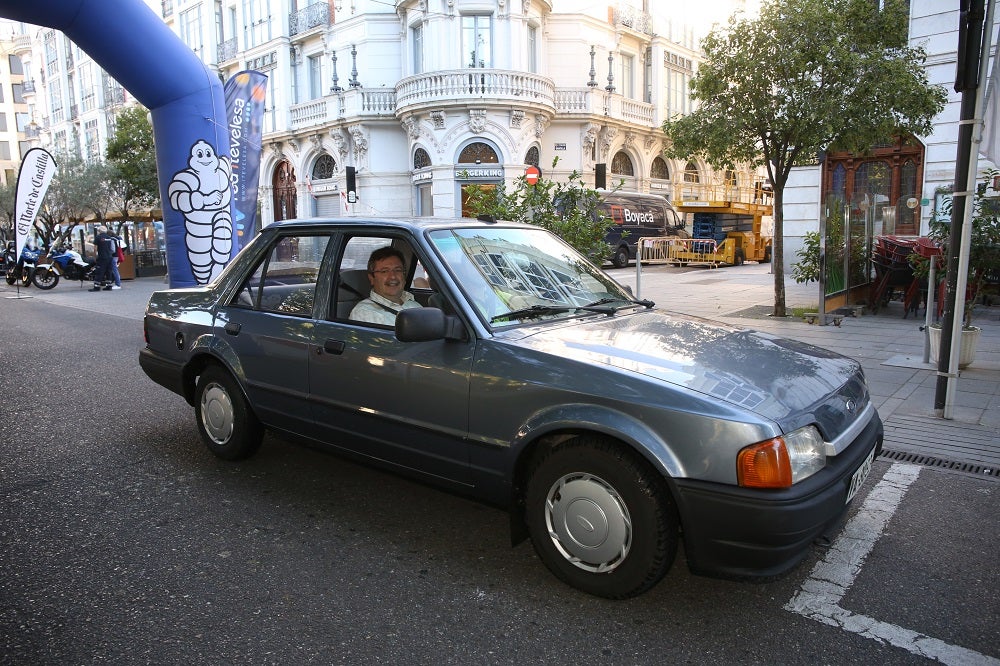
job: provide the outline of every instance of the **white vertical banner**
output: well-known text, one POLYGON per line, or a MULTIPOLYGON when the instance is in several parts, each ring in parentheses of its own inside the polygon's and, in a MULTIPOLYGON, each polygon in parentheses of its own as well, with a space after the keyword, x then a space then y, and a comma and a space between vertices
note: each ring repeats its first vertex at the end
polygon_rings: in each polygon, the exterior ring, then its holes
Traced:
POLYGON ((16 257, 19 258, 32 228, 42 201, 56 170, 56 164, 51 154, 40 148, 31 148, 23 157, 17 182, 15 207, 16 257))

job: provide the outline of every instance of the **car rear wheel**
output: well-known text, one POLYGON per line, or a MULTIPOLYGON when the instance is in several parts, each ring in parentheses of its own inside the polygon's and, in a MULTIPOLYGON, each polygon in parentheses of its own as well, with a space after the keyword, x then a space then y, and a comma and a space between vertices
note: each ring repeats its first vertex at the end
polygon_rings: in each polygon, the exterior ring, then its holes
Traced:
POLYGON ((623 268, 628 266, 630 256, 628 248, 624 245, 617 248, 612 258, 612 264, 617 268, 623 268))
POLYGON ((263 429, 232 376, 219 366, 210 366, 202 372, 197 384, 195 407, 199 431, 209 450, 217 456, 227 460, 238 460, 250 457, 259 449, 263 435, 263 429))
POLYGON ((578 437, 551 449, 535 462, 528 481, 526 497, 526 521, 536 552, 549 569, 561 580, 585 592, 607 598, 622 599, 638 595, 655 585, 668 571, 675 557, 678 537, 678 518, 665 480, 636 453, 607 439, 596 437, 578 437))

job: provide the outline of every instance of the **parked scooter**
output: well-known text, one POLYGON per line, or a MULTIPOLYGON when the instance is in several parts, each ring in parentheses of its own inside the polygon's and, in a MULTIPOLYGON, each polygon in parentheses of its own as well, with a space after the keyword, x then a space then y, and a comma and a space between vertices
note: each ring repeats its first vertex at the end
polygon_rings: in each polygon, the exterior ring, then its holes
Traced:
POLYGON ((38 259, 41 253, 41 249, 29 247, 27 244, 22 250, 20 257, 12 269, 8 269, 5 278, 8 285, 13 285, 19 280, 23 286, 29 286, 32 281, 38 259))
POLYGON ((69 280, 92 281, 95 268, 95 262, 84 260, 79 253, 65 246, 56 246, 48 255, 49 263, 38 265, 33 273, 32 281, 35 286, 43 291, 53 289, 59 282, 61 276, 69 280))

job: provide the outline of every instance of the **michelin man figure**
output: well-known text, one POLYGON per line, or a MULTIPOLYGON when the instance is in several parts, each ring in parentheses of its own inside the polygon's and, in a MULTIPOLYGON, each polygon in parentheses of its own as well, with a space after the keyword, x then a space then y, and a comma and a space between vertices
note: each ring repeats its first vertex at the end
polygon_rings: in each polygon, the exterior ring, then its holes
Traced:
POLYGON ((204 140, 199 140, 192 146, 187 168, 176 173, 168 187, 169 204, 184 216, 186 229, 185 242, 192 272, 198 284, 203 285, 215 279, 229 261, 233 243, 233 228, 230 210, 230 203, 232 198, 230 165, 227 157, 218 157, 213 147, 204 140))

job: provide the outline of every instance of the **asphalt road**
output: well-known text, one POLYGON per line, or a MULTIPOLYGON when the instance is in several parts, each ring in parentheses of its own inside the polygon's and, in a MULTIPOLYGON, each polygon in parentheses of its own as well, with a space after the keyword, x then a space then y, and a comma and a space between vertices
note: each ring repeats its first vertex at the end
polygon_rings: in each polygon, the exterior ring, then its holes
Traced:
MULTIPOLYGON (((1 664, 677 664, 898 664, 927 663, 926 657, 841 623, 818 621, 785 607, 814 577, 813 566, 831 553, 819 546, 801 566, 782 578, 757 584, 692 577, 683 565, 683 551, 663 583, 639 598, 615 603, 578 593, 550 576, 527 543, 510 548, 505 513, 269 435, 256 458, 237 464, 217 460, 200 444, 190 406, 145 378, 136 361, 142 342, 141 321, 71 309, 37 300, 0 300, 0 643, 1 664)), ((857 616, 933 638, 978 663, 1000 663, 1000 584, 995 536, 1000 532, 1000 483, 924 468, 909 487, 839 605, 857 616)), ((880 460, 852 508, 854 515, 891 466, 880 460)))

